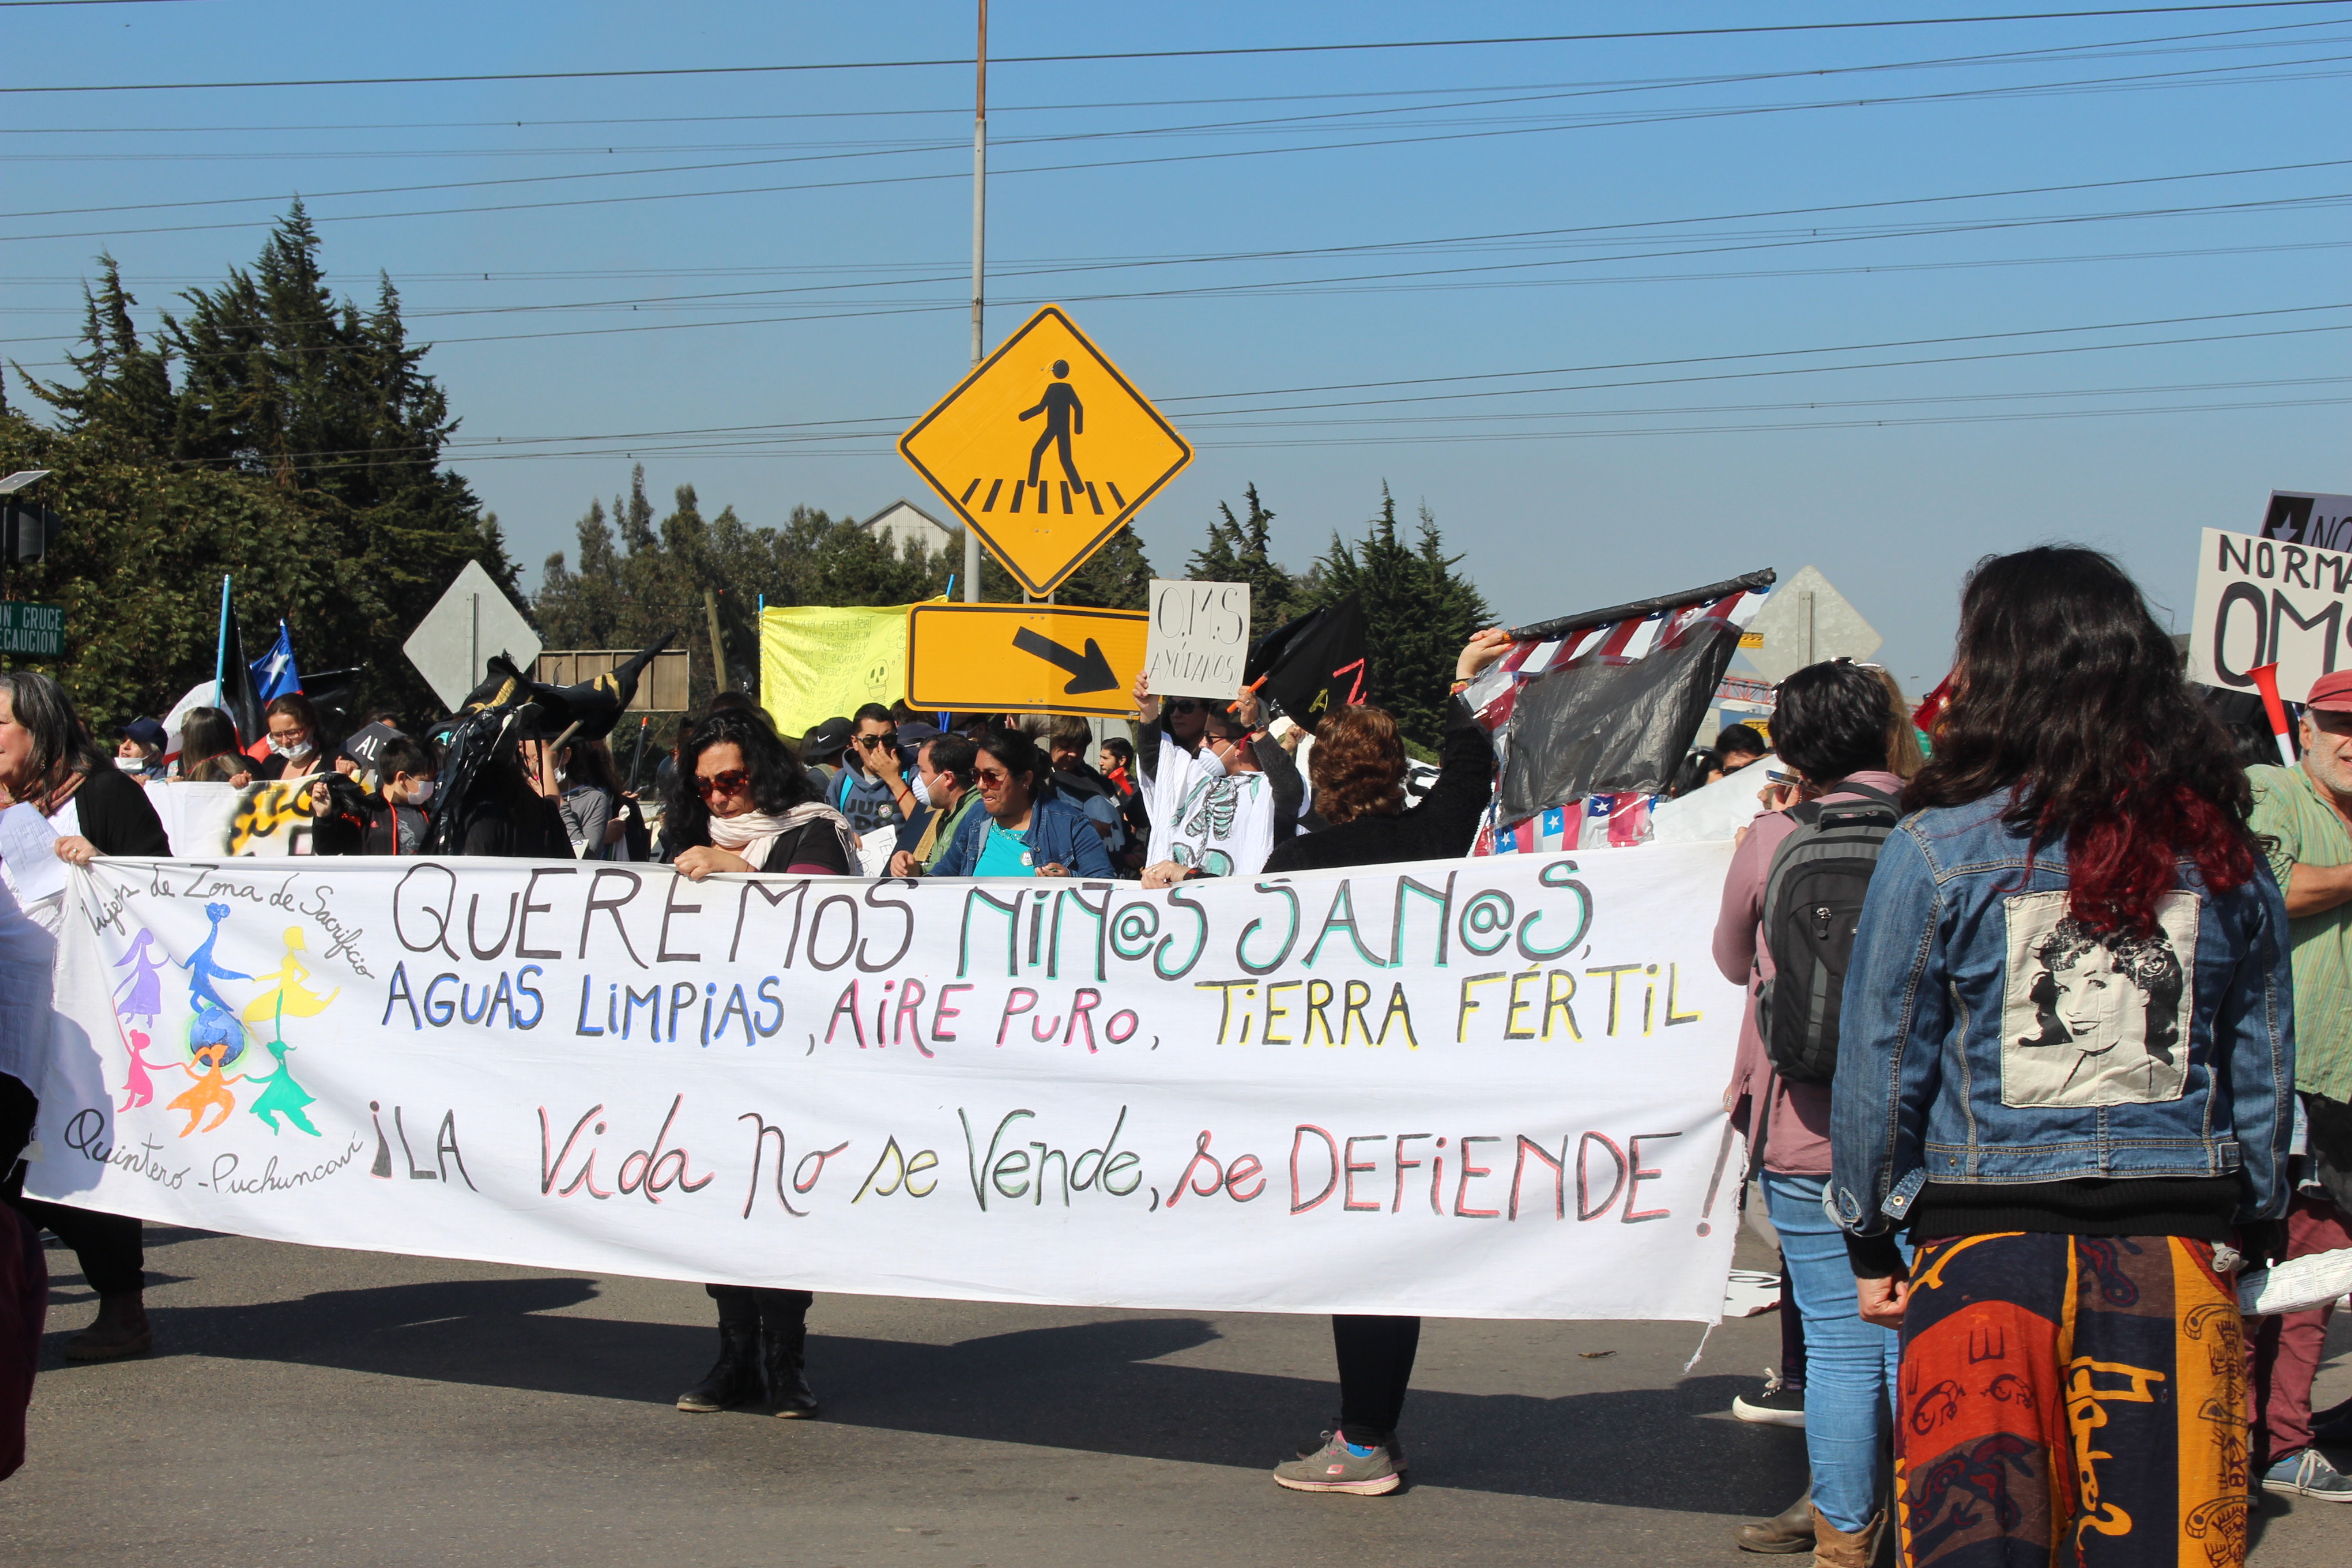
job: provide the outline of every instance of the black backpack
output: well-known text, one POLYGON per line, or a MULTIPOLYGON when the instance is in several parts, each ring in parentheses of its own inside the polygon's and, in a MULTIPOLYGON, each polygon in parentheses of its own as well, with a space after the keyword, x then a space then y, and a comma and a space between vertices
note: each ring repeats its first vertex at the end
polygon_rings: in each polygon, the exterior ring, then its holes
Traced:
POLYGON ((1775 976, 1759 992, 1758 1026, 1775 1070, 1790 1081, 1826 1085, 1835 1073, 1842 995, 1864 896, 1885 839, 1899 819, 1897 800, 1871 787, 1845 783, 1836 793, 1859 795, 1866 799, 1806 803, 1788 810, 1799 826, 1776 850, 1767 876, 1762 921, 1764 938, 1776 964, 1775 976))

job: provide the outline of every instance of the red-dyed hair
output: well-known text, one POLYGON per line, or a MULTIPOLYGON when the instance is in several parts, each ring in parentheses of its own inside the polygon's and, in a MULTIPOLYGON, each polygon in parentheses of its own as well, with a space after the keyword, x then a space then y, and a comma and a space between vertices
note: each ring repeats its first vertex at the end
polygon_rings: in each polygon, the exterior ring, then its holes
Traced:
POLYGON ((2227 893, 2255 876, 2251 788, 2226 734, 2186 687, 2171 639, 2153 619, 2137 585, 2110 557, 2087 549, 2051 545, 1980 561, 1965 587, 1950 699, 1937 733, 1934 756, 1905 792, 1907 809, 1961 805, 2014 788, 2005 821, 2031 832, 2033 846, 2063 842, 2069 857, 2070 913, 2099 932, 2152 933, 2158 899, 2178 886, 2177 861, 2190 859, 2210 889, 2227 893))

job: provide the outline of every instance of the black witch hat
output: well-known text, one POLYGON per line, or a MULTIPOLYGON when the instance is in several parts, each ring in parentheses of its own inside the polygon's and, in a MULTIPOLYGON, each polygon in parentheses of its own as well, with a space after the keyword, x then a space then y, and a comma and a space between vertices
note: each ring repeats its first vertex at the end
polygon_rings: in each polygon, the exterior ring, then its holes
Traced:
POLYGON ((607 736, 635 695, 641 672, 676 637, 671 632, 605 675, 565 688, 531 680, 502 654, 490 657, 486 679, 471 692, 445 731, 439 784, 423 852, 436 855, 460 854, 468 822, 481 803, 487 775, 512 766, 516 744, 524 740, 596 740, 607 736))

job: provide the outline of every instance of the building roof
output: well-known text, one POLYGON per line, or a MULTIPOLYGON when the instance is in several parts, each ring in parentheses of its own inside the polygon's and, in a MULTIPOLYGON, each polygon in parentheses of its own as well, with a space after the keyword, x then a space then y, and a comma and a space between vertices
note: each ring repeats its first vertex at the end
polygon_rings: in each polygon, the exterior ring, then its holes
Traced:
POLYGON ((901 497, 862 521, 859 527, 871 530, 901 510, 912 512, 942 533, 952 533, 956 531, 953 526, 944 522, 906 499, 901 497))

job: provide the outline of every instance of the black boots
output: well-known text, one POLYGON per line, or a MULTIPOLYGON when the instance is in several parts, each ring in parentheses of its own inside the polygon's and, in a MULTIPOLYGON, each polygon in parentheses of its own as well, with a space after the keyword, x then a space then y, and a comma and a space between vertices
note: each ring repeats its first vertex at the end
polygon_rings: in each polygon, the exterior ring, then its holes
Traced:
POLYGON ((805 1322, 797 1321, 785 1324, 762 1322, 761 1343, 767 1391, 776 1417, 789 1419, 814 1418, 818 1413, 818 1401, 804 1378, 805 1322))
POLYGON ((805 1324, 793 1321, 758 1327, 722 1323, 719 1329, 720 1352, 716 1363, 699 1383, 677 1398, 677 1409, 691 1413, 713 1413, 761 1402, 764 1393, 778 1418, 811 1418, 818 1414, 818 1401, 804 1379, 805 1324))
POLYGON ((759 1401, 763 1393, 757 1331, 749 1326, 720 1325, 720 1353, 718 1361, 702 1380, 677 1398, 677 1409, 692 1413, 714 1413, 759 1401))

